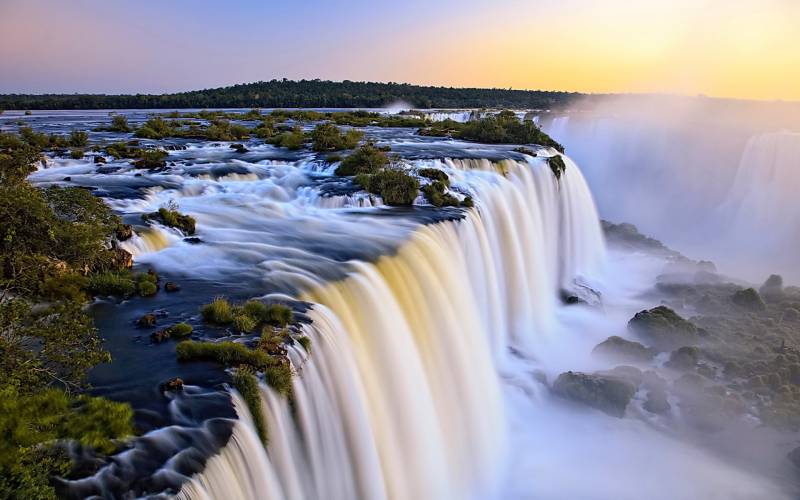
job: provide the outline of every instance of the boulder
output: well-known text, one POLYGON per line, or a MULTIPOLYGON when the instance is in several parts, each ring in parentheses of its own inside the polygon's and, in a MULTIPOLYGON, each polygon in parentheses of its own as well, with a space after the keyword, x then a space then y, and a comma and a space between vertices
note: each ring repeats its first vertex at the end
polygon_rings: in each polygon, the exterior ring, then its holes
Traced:
POLYGON ((624 415, 626 407, 636 391, 636 387, 631 383, 616 378, 600 375, 593 375, 569 371, 559 375, 553 385, 552 389, 555 394, 566 399, 581 403, 604 412, 609 415, 620 418, 624 415))
POLYGON ((105 164, 106 162, 106 160, 104 156, 98 155, 99 156, 95 156, 93 161, 94 161, 95 164, 105 164))
POLYGON ((160 343, 170 339, 170 333, 169 329, 164 329, 151 333, 150 338, 153 343, 160 343))
POLYGON ((143 316, 137 320, 137 326, 144 328, 150 328, 156 325, 157 319, 156 315, 152 313, 148 313, 143 316))
POLYGON ((178 392, 183 390, 183 386, 184 382, 181 378, 175 377, 165 382, 161 385, 161 389, 164 391, 178 392))
POLYGON ((781 276, 773 274, 769 276, 759 289, 759 293, 765 300, 778 300, 783 297, 783 280, 781 276))
POLYGON ((653 350, 636 341, 630 341, 618 336, 612 336, 599 344, 593 349, 592 353, 617 362, 649 362, 655 355, 653 350))
POLYGON ((647 398, 643 405, 643 408, 650 413, 659 414, 666 414, 671 410, 671 406, 668 400, 666 391, 662 389, 655 389, 647 392, 647 398))
POLYGON ((180 285, 177 284, 173 282, 166 282, 164 287, 165 291, 170 293, 179 291, 181 289, 180 285))
POLYGON ((800 321, 800 310, 793 308, 787 308, 782 315, 781 322, 795 322, 800 321))
POLYGON ((115 229, 114 234, 118 241, 125 241, 129 239, 133 236, 133 230, 131 225, 127 224, 119 224, 115 229))
POLYGON ((697 347, 689 346, 683 346, 671 352, 670 357, 666 364, 667 367, 677 370, 686 371, 696 367, 700 359, 700 351, 697 347))
POLYGON ((751 287, 746 289, 743 289, 736 292, 730 297, 732 302, 739 307, 751 312, 761 312, 766 310, 766 305, 757 291, 751 287))
POLYGON ((672 350, 682 346, 695 344, 698 340, 698 330, 696 326, 683 318, 666 306, 659 306, 652 309, 638 312, 628 323, 628 328, 659 352, 672 350))
POLYGON ((112 255, 112 265, 115 267, 120 269, 127 268, 127 269, 132 268, 133 264, 133 259, 132 254, 125 250, 120 248, 111 248, 112 255))

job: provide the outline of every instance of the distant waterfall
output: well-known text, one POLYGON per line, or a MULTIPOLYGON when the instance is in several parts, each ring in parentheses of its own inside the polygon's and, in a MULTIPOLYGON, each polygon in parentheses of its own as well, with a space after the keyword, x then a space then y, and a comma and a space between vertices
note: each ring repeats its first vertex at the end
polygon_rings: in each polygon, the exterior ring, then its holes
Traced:
POLYGON ((294 381, 294 407, 262 385, 270 441, 266 452, 258 445, 246 407, 237 400, 236 407, 243 419, 236 424, 231 442, 185 485, 179 497, 242 499, 459 499, 492 497, 509 440, 501 393, 501 376, 510 348, 532 357, 552 318, 559 289, 570 284, 576 276, 589 276, 602 264, 604 247, 595 208, 586 184, 577 167, 566 158, 567 170, 558 182, 543 159, 532 159, 529 163, 464 160, 436 162, 453 173, 454 187, 460 184, 459 172, 470 173, 470 185, 478 203, 463 220, 423 226, 394 255, 382 257, 375 263, 354 262, 348 278, 332 283, 316 283, 300 298, 316 304, 309 314, 314 323, 304 326, 313 343, 309 357, 299 348, 289 353, 298 374, 294 381))

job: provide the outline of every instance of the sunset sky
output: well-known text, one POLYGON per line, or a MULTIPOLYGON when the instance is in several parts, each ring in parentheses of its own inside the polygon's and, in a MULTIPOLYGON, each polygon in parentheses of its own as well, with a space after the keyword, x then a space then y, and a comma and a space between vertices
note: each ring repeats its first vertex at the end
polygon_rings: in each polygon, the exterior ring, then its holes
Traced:
POLYGON ((764 99, 800 100, 800 0, 452 0, 406 0, 392 3, 362 0, 246 0, 222 2, 210 0, 140 0, 127 2, 102 0, 0 0, 0 93, 64 92, 155 93, 196 89, 284 77, 389 81, 455 86, 502 87, 593 92, 659 92, 764 99))

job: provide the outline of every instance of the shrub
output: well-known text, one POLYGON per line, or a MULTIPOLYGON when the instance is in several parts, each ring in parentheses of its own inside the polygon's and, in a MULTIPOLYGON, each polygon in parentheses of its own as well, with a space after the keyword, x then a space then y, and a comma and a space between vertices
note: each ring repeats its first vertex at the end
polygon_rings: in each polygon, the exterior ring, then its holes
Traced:
POLYGON ((280 394, 286 397, 290 396, 292 392, 292 373, 290 363, 284 358, 277 364, 274 363, 264 368, 265 382, 280 394))
POLYGON ((282 304, 273 304, 268 307, 267 316, 265 317, 265 321, 270 324, 283 327, 289 325, 293 320, 293 312, 291 308, 282 304))
POLYGON ((240 310, 235 312, 231 322, 234 330, 240 333, 247 333, 252 331, 257 326, 258 322, 256 319, 250 316, 243 311, 240 310))
POLYGON ((158 289, 157 285, 149 281, 142 281, 137 284, 137 290, 140 296, 145 297, 153 296, 157 293, 158 289))
POLYGON ((257 125, 251 132, 253 136, 263 139, 269 139, 275 135, 274 123, 271 119, 267 118, 257 125))
POLYGON ((269 355, 262 351, 249 349, 242 344, 230 341, 216 342, 197 342, 189 340, 178 343, 176 347, 177 360, 182 362, 193 361, 212 361, 227 366, 247 365, 255 369, 261 370, 266 368, 270 363, 269 355))
POLYGON ((436 180, 422 187, 422 191, 428 201, 433 205, 437 207, 448 206, 459 206, 459 201, 452 195, 445 192, 446 186, 442 181, 436 180))
POLYGON ((89 135, 86 131, 80 130, 72 130, 69 137, 69 145, 76 148, 83 148, 88 145, 88 141, 89 135))
POLYGON ((425 168, 417 170, 417 173, 421 176, 435 181, 439 181, 445 185, 445 186, 449 187, 450 183, 448 174, 441 170, 433 168, 425 168))
POLYGON ((474 202, 472 197, 468 195, 461 201, 461 206, 466 208, 470 208, 474 207, 474 202))
POLYGON ((341 161, 335 172, 336 175, 345 176, 350 176, 360 174, 374 174, 389 163, 389 159, 384 150, 378 148, 374 142, 367 142, 341 161))
POLYGON ((330 122, 318 124, 311 133, 312 145, 313 151, 335 151, 345 149, 351 149, 357 146, 359 141, 364 136, 362 132, 352 129, 342 133, 338 127, 330 122))
POLYGON ((184 338, 190 336, 193 332, 193 327, 185 322, 181 322, 174 325, 168 328, 167 331, 171 338, 184 338))
POLYGON ((418 194, 419 188, 419 181, 401 170, 391 169, 385 169, 371 175, 363 174, 356 176, 355 181, 367 190, 372 193, 380 195, 386 204, 394 206, 405 206, 412 205, 418 194))
POLYGON ((267 321, 269 312, 268 306, 262 302, 257 300, 248 300, 242 307, 243 313, 260 322, 267 321))
POLYGON ((94 295, 110 296, 131 297, 137 290, 137 286, 128 272, 104 272, 90 275, 87 281, 87 289, 94 295))
POLYGON ((212 302, 201 307, 201 315, 205 321, 221 325, 228 324, 233 320, 233 309, 229 302, 222 297, 216 297, 212 302))
POLYGON ((73 148, 70 152, 70 157, 73 159, 77 159, 75 160, 81 159, 84 157, 84 153, 83 149, 77 148, 73 148))
POLYGON ((279 133, 269 140, 270 143, 278 147, 283 147, 292 150, 298 150, 302 148, 305 142, 305 135, 300 127, 295 127, 292 131, 279 133))
POLYGON ((298 343, 300 344, 307 353, 311 353, 311 342, 312 344, 310 337, 306 336, 302 336, 302 337, 297 338, 298 343))
POLYGON ((162 168, 166 166, 166 159, 168 155, 166 151, 159 149, 154 149, 150 150, 139 150, 138 158, 134 163, 134 165, 139 168, 149 169, 162 168))
POLYGON ((189 235, 193 235, 196 230, 196 220, 192 217, 181 213, 171 206, 161 208, 156 212, 142 215, 142 218, 145 222, 156 221, 166 226, 176 228, 189 235))
POLYGON ((155 117, 147 120, 135 133, 135 137, 149 139, 157 140, 176 135, 175 127, 172 123, 160 117, 155 117))
POLYGON ((252 371, 246 367, 240 367, 233 376, 233 384, 244 400, 253 419, 257 433, 263 444, 267 445, 268 439, 267 429, 265 425, 262 407, 262 402, 258 385, 258 380, 252 371))
POLYGON ((123 115, 114 115, 112 118, 111 124, 108 130, 111 131, 125 133, 130 132, 130 127, 127 118, 123 115))

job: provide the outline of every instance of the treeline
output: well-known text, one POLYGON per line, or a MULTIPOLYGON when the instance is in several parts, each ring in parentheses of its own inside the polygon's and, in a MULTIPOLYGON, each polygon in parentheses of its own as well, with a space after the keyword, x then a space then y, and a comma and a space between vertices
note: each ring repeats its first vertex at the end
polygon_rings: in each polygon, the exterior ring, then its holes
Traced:
POLYGON ((318 108, 369 108, 382 107, 401 101, 418 108, 520 108, 547 109, 564 106, 582 94, 565 92, 420 86, 400 83, 381 83, 345 81, 305 80, 295 81, 283 79, 229 86, 220 88, 159 95, 52 94, 38 95, 13 94, 0 96, 0 109, 13 110, 50 109, 141 109, 190 108, 288 108, 295 107, 318 108))

